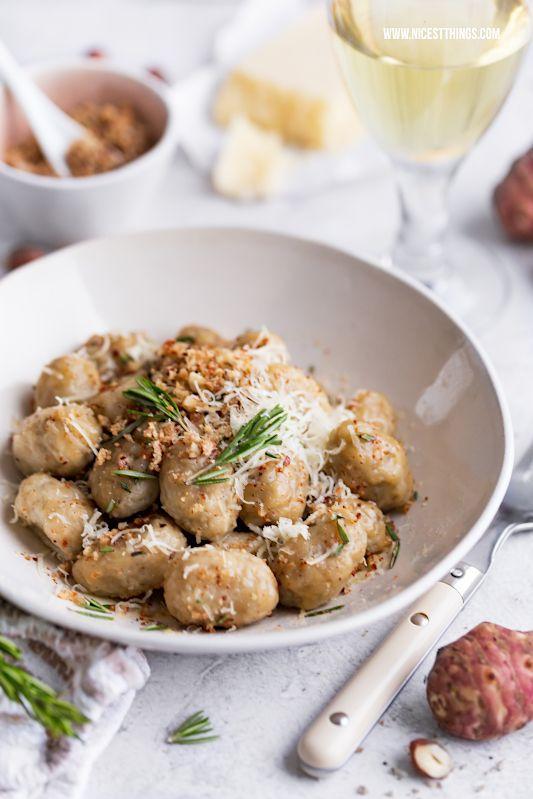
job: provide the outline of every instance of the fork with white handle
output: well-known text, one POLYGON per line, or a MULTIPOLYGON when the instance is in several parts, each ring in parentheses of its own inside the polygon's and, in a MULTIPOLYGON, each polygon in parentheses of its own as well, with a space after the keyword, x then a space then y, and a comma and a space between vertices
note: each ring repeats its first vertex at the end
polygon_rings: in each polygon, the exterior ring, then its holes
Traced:
MULTIPOLYGON (((371 730, 483 581, 501 545, 512 533, 533 531, 533 520, 519 523, 492 526, 468 555, 468 562, 460 562, 437 584, 415 602, 407 614, 326 707, 315 719, 300 739, 297 749, 300 766, 309 775, 318 778, 328 776, 343 767, 371 730)), ((514 472, 505 499, 506 508, 524 514, 529 502, 529 510, 533 510, 533 459, 531 449, 514 472)))

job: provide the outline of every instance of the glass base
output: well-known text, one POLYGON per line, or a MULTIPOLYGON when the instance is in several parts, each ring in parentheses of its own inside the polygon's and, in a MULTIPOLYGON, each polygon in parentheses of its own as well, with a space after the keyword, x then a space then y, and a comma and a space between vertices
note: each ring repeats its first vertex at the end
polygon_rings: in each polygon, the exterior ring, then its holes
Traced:
MULTIPOLYGON (((474 239, 451 234, 446 240, 445 255, 434 279, 427 277, 420 280, 430 289, 474 331, 480 333, 489 328, 501 313, 509 297, 510 281, 506 262, 489 247, 474 239)), ((408 269, 407 270, 412 276, 419 277, 408 269)))

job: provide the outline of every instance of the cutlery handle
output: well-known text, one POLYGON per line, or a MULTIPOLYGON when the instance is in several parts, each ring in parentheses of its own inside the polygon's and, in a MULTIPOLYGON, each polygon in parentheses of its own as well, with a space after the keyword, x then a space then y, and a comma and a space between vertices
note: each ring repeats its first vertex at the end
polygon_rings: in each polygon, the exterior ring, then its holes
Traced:
POLYGON ((86 130, 72 119, 56 105, 49 98, 18 64, 3 42, 0 39, 0 76, 10 89, 22 109, 35 136, 48 161, 59 176, 66 177, 71 175, 64 157, 70 143, 86 135, 86 130))
POLYGON ((411 607, 408 614, 394 629, 363 665, 312 723, 299 741, 298 754, 301 768, 313 777, 325 776, 343 766, 384 712, 419 665, 461 610, 465 601, 485 576, 477 568, 464 564, 459 564, 443 581, 437 583, 411 607))

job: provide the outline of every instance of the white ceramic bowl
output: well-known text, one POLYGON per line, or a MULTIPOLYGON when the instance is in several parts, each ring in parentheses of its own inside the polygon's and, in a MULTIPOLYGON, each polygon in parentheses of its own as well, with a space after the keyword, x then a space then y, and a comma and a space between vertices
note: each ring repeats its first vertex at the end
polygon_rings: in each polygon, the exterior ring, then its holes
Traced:
MULTIPOLYGON (((84 101, 131 103, 147 121, 156 142, 148 152, 121 168, 95 176, 79 178, 59 178, 36 175, 12 168, 0 160, 0 201, 20 239, 54 247, 120 230, 139 215, 148 202, 168 166, 176 145, 176 119, 168 88, 162 81, 122 69, 107 61, 69 60, 62 59, 27 66, 28 71, 38 85, 63 109, 67 110, 84 101)), ((24 117, 9 92, 4 87, 0 91, 0 152, 24 139, 30 132, 24 117)))
POLYGON ((143 329, 163 340, 188 321, 210 325, 228 336, 263 323, 286 338, 295 362, 305 367, 314 363, 318 378, 347 390, 363 386, 385 391, 401 411, 400 435, 407 443, 420 497, 407 516, 399 517, 401 551, 395 568, 360 585, 339 600, 345 607, 336 613, 310 618, 282 610, 257 625, 229 633, 146 632, 133 620, 118 616, 112 623, 75 614, 67 601, 58 598, 48 575, 20 554, 45 550, 33 533, 8 523, 9 509, 0 528, 0 594, 30 612, 74 629, 144 647, 174 652, 235 652, 302 644, 369 624, 409 604, 467 552, 487 527, 502 500, 512 468, 512 439, 508 413, 491 366, 466 332, 424 290, 406 278, 320 244, 261 232, 195 229, 134 234, 85 243, 59 251, 16 272, 0 282, 0 339, 5 352, 0 373, 0 440, 2 444, 1 478, 19 479, 7 451, 12 419, 27 412, 31 388, 45 362, 75 347, 95 331, 143 329))

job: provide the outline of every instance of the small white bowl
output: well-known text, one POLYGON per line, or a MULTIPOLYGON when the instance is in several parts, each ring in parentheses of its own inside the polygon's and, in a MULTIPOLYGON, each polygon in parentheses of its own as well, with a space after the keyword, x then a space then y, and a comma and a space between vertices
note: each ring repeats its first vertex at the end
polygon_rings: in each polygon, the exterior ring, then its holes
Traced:
MULTIPOLYGON (((120 68, 108 61, 92 61, 86 58, 42 62, 26 67, 31 76, 62 109, 67 110, 84 101, 131 103, 149 124, 156 143, 143 155, 124 166, 104 174, 79 178, 61 178, 42 176, 12 168, 0 160, 0 202, 21 239, 54 247, 122 229, 146 206, 170 161, 176 145, 176 120, 168 88, 162 81, 120 68)), ((0 88, 0 156, 6 149, 31 134, 26 120, 9 91, 0 88)))

